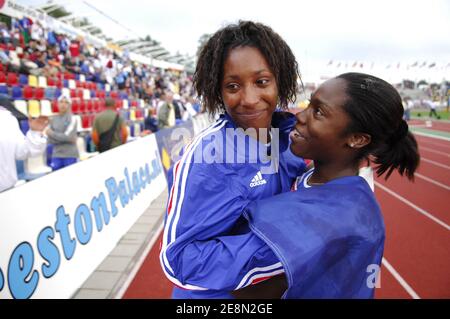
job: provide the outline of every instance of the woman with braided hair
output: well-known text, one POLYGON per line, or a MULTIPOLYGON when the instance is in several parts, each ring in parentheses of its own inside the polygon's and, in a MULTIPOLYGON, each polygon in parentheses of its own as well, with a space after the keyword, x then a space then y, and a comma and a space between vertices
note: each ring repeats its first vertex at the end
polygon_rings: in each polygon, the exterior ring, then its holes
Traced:
POLYGON ((304 160, 293 155, 289 148, 289 134, 295 123, 295 115, 286 112, 289 103, 295 100, 298 89, 299 74, 296 59, 286 42, 268 26, 250 21, 242 21, 220 29, 207 42, 200 52, 194 77, 194 86, 205 107, 212 115, 222 113, 214 124, 202 132, 186 147, 182 156, 168 172, 169 194, 160 256, 161 266, 166 276, 174 285, 173 298, 231 298, 230 291, 242 286, 239 282, 259 276, 270 276, 282 272, 281 264, 270 250, 257 256, 261 261, 256 269, 248 262, 263 243, 251 232, 241 214, 250 201, 269 197, 289 190, 296 177, 304 172, 305 166, 304 160))

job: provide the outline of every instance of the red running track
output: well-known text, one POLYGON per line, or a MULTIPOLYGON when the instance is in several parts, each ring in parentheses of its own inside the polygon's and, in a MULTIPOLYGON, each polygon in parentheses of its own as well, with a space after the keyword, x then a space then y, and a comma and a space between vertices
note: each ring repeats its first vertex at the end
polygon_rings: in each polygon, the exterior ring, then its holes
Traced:
MULTIPOLYGON (((416 175, 416 183, 410 183, 395 172, 387 182, 382 179, 376 177, 376 189, 375 193, 383 212, 386 228, 386 238, 384 258, 381 274, 380 288, 376 289, 375 298, 450 298, 450 224, 449 208, 446 204, 450 195, 450 168, 443 168, 449 164, 450 142, 427 137, 416 136, 423 158, 431 160, 436 164, 423 161, 416 175), (385 265, 390 265, 390 271, 385 265)), ((159 265, 159 245, 161 234, 159 239, 150 251, 136 275, 122 298, 170 298, 172 285, 165 277, 159 265)))

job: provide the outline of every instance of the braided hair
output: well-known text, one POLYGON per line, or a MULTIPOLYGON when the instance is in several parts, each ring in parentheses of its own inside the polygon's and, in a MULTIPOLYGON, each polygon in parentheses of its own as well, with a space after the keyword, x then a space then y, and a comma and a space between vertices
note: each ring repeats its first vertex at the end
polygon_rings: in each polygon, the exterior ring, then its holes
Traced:
POLYGON ((279 105, 282 109, 287 110, 289 102, 294 102, 298 89, 297 79, 300 79, 298 68, 298 64, 293 53, 285 41, 269 27, 263 24, 249 21, 239 21, 238 24, 231 24, 217 31, 207 42, 203 47, 200 52, 193 78, 193 83, 199 97, 201 97, 206 108, 213 115, 220 111, 225 110, 222 98, 221 89, 224 72, 224 63, 230 51, 235 48, 246 46, 257 48, 265 58, 275 77, 279 94, 279 105))

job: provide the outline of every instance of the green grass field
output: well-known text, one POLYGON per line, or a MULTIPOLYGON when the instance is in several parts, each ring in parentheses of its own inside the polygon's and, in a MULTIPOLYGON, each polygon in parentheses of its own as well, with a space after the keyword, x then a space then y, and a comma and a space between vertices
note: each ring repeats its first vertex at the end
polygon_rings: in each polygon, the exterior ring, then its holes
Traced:
MULTIPOLYGON (((411 112, 411 117, 416 118, 423 118, 428 119, 429 117, 429 110, 427 109, 416 109, 412 111, 411 112)), ((448 120, 450 119, 449 115, 449 111, 448 113, 445 109, 443 110, 438 110, 437 113, 441 120, 448 120)))

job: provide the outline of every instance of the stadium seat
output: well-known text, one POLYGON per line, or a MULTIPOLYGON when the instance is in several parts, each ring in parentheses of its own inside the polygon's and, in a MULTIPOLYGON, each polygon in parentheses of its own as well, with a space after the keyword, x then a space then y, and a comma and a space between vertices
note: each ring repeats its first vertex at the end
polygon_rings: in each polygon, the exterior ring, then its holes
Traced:
POLYGON ((75 80, 76 89, 77 88, 83 88, 82 82, 78 80, 75 80))
POLYGON ((131 109, 130 112, 130 118, 128 118, 132 121, 135 121, 136 119, 136 111, 133 109, 131 109))
POLYGON ((40 100, 41 111, 41 115, 45 116, 49 116, 53 115, 52 108, 50 101, 46 100, 42 100, 41 102, 40 100))
MULTIPOLYGON (((16 73, 9 72, 7 75, 6 81, 9 86, 19 85, 18 84, 18 78, 16 73)), ((1 84, 1 80, 0 78, 0 82, 1 84)))
POLYGON ((74 80, 70 80, 72 79, 68 80, 68 88, 71 89, 75 89, 77 88, 76 81, 74 80))
POLYGON ((76 97, 77 97, 81 99, 83 99, 83 90, 81 89, 77 89, 76 92, 76 97))
POLYGON ((32 100, 28 101, 28 112, 29 116, 34 117, 39 117, 40 113, 41 115, 40 109, 40 105, 39 101, 35 100, 32 100))
POLYGON ((2 84, 7 82, 6 79, 7 81, 6 74, 4 72, 0 71, 0 83, 2 83, 2 84))
POLYGON ((27 86, 28 84, 28 76, 24 74, 19 74, 19 84, 22 86, 27 86))
POLYGON ((54 94, 54 98, 57 99, 61 96, 62 92, 60 88, 56 88, 54 94))
POLYGON ((1 62, 0 65, 0 72, 4 72, 6 70, 6 66, 4 66, 1 62))
POLYGON ((86 80, 85 75, 81 74, 79 76, 79 81, 81 82, 85 82, 86 80))
POLYGON ((93 101, 89 99, 85 101, 86 103, 86 110, 87 112, 91 112, 95 111, 93 109, 93 101))
POLYGON ((39 76, 38 79, 38 86, 42 88, 46 88, 47 86, 47 78, 43 76, 39 76))
POLYGON ((52 100, 56 98, 55 95, 56 89, 52 87, 49 87, 45 89, 45 99, 52 100))
POLYGON ((28 85, 31 87, 38 87, 38 79, 37 77, 33 75, 29 75, 28 78, 28 85))
POLYGON ((72 99, 72 112, 75 113, 79 113, 80 111, 80 103, 78 99, 74 99, 73 101, 72 99))
POLYGON ((34 88, 33 88, 29 86, 25 86, 23 89, 23 97, 26 99, 33 99, 34 97, 34 88))
POLYGON ((15 108, 25 115, 28 115, 28 111, 27 102, 23 100, 15 100, 14 103, 15 108))
POLYGON ((114 99, 118 99, 119 98, 119 94, 115 91, 111 91, 110 93, 109 91, 109 96, 114 99))
POLYGON ((48 79, 47 77, 47 86, 52 87, 56 86, 56 82, 54 78, 53 77, 49 77, 48 79))
POLYGON ((54 113, 58 113, 59 111, 58 101, 57 100, 53 100, 51 103, 52 111, 54 113))
POLYGON ((82 90, 83 94, 83 99, 88 100, 91 98, 91 95, 89 90, 85 89, 82 90))
POLYGON ((109 84, 105 84, 104 86, 104 90, 107 92, 111 91, 111 86, 109 84))
POLYGON ((39 87, 35 89, 35 99, 40 100, 42 100, 44 98, 44 94, 45 94, 44 88, 40 87, 39 87))
POLYGON ((0 94, 2 94, 9 95, 9 91, 7 86, 5 85, 0 85, 0 94))
POLYGON ((124 99, 122 103, 122 107, 125 109, 128 109, 129 108, 129 104, 128 100, 124 99))
POLYGON ((71 90, 67 88, 62 88, 61 90, 61 94, 67 97, 67 96, 71 96, 71 90))
POLYGON ((82 121, 82 128, 85 129, 89 128, 90 126, 90 119, 89 115, 84 115, 81 117, 82 121))
POLYGON ((116 99, 115 102, 116 109, 121 109, 123 105, 121 100, 120 99, 116 99))
POLYGON ((77 95, 77 91, 74 89, 70 89, 70 96, 71 98, 75 98, 77 95))
POLYGON ((63 82, 64 81, 60 78, 56 78, 55 81, 55 86, 58 88, 62 89, 64 87, 63 82))
POLYGON ((86 102, 84 100, 80 100, 79 107, 79 112, 84 113, 88 112, 87 111, 86 106, 86 102))

